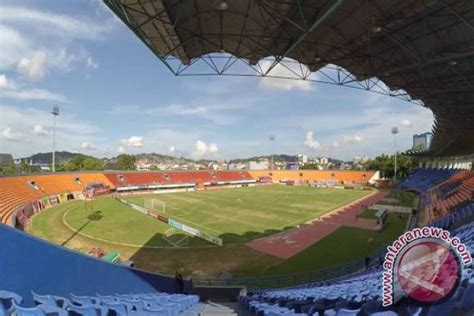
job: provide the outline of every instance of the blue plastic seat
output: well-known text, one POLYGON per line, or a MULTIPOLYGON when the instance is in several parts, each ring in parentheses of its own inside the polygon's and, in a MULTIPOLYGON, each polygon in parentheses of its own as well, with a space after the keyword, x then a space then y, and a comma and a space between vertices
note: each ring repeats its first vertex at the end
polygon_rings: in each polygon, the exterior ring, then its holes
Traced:
POLYGON ((68 316, 68 312, 64 309, 61 308, 54 304, 53 305, 49 304, 40 304, 36 306, 36 308, 41 310, 47 315, 64 316, 68 316))
POLYGON ((474 308, 474 283, 469 282, 460 299, 459 303, 459 307, 464 310, 469 310, 473 308, 474 308))
POLYGON ((95 305, 99 303, 97 298, 92 297, 88 296, 78 296, 71 293, 71 301, 74 303, 81 305, 95 305))
POLYGON ((143 310, 145 313, 149 313, 149 315, 164 316, 169 316, 175 313, 166 308, 152 308, 144 306, 143 310))
POLYGON ((101 305, 106 308, 110 311, 114 311, 116 315, 117 316, 127 316, 128 314, 128 310, 127 306, 121 303, 117 303, 113 302, 102 301, 101 305))
POLYGON ((56 305, 64 309, 65 309, 69 306, 73 306, 72 302, 67 298, 61 296, 57 296, 56 295, 52 296, 56 302, 56 305))
POLYGON ((337 311, 337 316, 357 316, 360 311, 360 309, 353 310, 345 309, 341 309, 337 311))
POLYGON ((0 290, 0 316, 9 315, 13 310, 13 303, 20 304, 23 300, 21 296, 13 292, 6 291, 2 290, 0 290))
MULTIPOLYGON (((381 311, 379 312, 378 312, 370 314, 370 316, 398 316, 399 314, 393 311, 381 311)), ((430 316, 432 315, 430 314, 429 314, 430 316)), ((446 316, 448 314, 444 315, 446 316)))
POLYGON ((14 300, 12 303, 13 308, 13 312, 18 316, 45 316, 46 314, 41 310, 35 307, 36 308, 28 308, 22 307, 16 304, 14 300))
POLYGON ((67 309, 70 313, 71 315, 76 316, 97 316, 106 315, 105 311, 100 308, 98 308, 95 306, 81 306, 69 305, 67 309))
POLYGON ((50 295, 42 295, 38 294, 33 291, 31 291, 35 305, 45 304, 48 305, 52 305, 57 306, 57 303, 54 297, 50 295))

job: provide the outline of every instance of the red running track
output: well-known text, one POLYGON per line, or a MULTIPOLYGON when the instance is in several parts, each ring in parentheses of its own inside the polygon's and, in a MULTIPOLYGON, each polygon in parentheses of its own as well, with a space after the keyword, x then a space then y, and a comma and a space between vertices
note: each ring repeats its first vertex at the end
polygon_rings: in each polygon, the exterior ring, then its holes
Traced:
POLYGON ((372 230, 376 230, 378 226, 375 220, 362 218, 357 218, 356 215, 361 213, 365 206, 372 205, 386 196, 387 192, 376 192, 372 194, 331 212, 311 222, 305 224, 274 235, 257 239, 247 243, 246 245, 258 251, 272 255, 280 258, 287 259, 292 257, 323 238, 329 235, 342 226, 346 226, 372 230))

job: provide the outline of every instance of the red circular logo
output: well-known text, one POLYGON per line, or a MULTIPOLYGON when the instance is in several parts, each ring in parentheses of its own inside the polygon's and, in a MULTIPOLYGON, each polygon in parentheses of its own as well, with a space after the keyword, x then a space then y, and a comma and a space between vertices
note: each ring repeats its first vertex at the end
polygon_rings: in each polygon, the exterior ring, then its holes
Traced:
POLYGON ((459 263, 447 244, 431 241, 421 241, 409 247, 398 260, 397 270, 397 274, 400 286, 410 297, 422 302, 432 302, 437 301, 446 297, 451 293, 456 286, 460 273, 459 263))

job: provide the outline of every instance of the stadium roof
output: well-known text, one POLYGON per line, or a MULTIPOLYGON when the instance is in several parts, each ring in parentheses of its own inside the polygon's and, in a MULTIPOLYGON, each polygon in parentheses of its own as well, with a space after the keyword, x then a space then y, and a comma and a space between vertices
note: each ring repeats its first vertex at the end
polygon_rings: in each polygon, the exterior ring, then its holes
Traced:
POLYGON ((237 75, 251 75, 281 77, 330 83, 383 93, 411 101, 416 100, 433 111, 435 119, 432 145, 426 154, 432 156, 466 155, 474 152, 474 0, 293 0, 221 0, 209 1, 187 0, 103 0, 175 75, 217 74, 222 75, 231 74, 237 63, 247 64, 248 73, 233 73, 237 75), (274 72, 278 67, 286 70, 289 76, 274 72), (210 72, 204 72, 198 64, 207 65, 210 72))

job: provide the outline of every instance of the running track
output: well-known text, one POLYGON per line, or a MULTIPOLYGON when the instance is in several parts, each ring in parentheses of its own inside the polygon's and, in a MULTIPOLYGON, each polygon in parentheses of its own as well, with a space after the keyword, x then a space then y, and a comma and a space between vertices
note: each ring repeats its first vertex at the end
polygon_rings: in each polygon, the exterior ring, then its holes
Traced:
POLYGON ((377 192, 372 194, 331 212, 311 222, 305 224, 271 236, 265 237, 248 242, 247 245, 255 250, 275 256, 280 258, 287 259, 293 256, 332 233, 340 227, 345 226, 374 230, 378 227, 375 220, 360 218, 356 219, 356 214, 360 214, 363 210, 363 206, 371 205, 385 197, 388 194, 384 192, 377 192))

